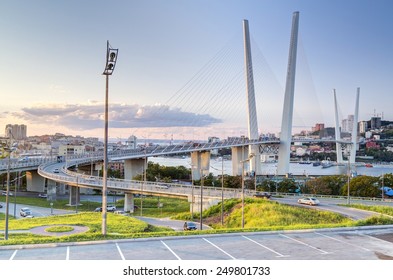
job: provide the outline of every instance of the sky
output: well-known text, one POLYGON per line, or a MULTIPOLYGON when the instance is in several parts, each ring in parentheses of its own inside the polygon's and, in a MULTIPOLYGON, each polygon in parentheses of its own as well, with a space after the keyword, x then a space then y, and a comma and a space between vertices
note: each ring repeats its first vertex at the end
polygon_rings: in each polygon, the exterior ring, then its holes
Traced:
POLYGON ((280 131, 292 16, 295 11, 300 12, 298 54, 296 78, 293 130, 309 130, 317 123, 334 126, 333 88, 336 92, 342 119, 354 113, 356 89, 360 88, 359 120, 368 120, 373 116, 380 116, 386 120, 393 120, 393 97, 391 84, 393 67, 393 18, 391 14, 393 2, 389 0, 331 0, 327 1, 303 0, 145 0, 83 1, 23 0, 0 1, 0 59, 3 65, 0 69, 0 136, 8 124, 26 124, 28 136, 59 133, 103 138, 104 131, 105 76, 101 74, 105 66, 107 39, 112 48, 119 48, 118 60, 113 75, 109 77, 109 138, 124 139, 132 135, 142 138, 204 140, 211 136, 225 137, 247 135, 246 100, 244 76, 242 21, 247 18, 250 27, 259 133, 276 133, 280 131))

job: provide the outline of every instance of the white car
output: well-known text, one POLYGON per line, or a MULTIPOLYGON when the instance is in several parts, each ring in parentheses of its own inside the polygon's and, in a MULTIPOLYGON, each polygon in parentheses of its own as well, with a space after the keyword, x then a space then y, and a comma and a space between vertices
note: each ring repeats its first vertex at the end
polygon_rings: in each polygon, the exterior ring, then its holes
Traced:
POLYGON ((24 217, 31 216, 32 216, 32 211, 28 208, 21 208, 20 211, 20 216, 24 217))
POLYGON ((53 173, 59 173, 59 169, 57 168, 56 167, 53 171, 53 173))
POLYGON ((305 198, 298 199, 298 203, 301 204, 306 204, 312 206, 319 205, 320 201, 317 199, 313 197, 303 197, 305 198))
POLYGON ((107 211, 112 212, 116 211, 116 206, 111 205, 107 205, 107 211))
MULTIPOLYGON (((7 195, 7 192, 6 191, 2 191, 2 195, 5 196, 7 195)), ((9 192, 9 196, 13 196, 13 193, 11 192, 9 192)))

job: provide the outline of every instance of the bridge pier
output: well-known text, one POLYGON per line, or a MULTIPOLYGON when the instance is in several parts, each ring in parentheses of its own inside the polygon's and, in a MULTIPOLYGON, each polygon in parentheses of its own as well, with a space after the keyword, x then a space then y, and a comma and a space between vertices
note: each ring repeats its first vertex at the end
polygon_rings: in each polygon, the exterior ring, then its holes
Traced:
POLYGON ((134 194, 130 193, 125 193, 124 206, 124 211, 127 212, 134 213, 134 194))
POLYGON ((88 165, 84 165, 80 166, 77 167, 78 171, 82 171, 84 175, 85 174, 88 174, 92 176, 99 176, 99 171, 103 169, 102 168, 103 164, 101 163, 102 162, 96 163, 93 162, 88 165))
POLYGON ((192 178, 195 180, 200 180, 202 176, 204 173, 208 173, 210 168, 210 151, 206 151, 200 152, 202 151, 191 152, 191 165, 192 178))
MULTIPOLYGON (((232 172, 233 176, 241 176, 242 174, 242 164, 244 164, 240 162, 248 158, 248 150, 249 146, 242 146, 240 147, 233 147, 231 148, 232 152, 232 172)), ((245 166, 244 170, 248 170, 248 166, 249 162, 244 162, 245 166)))
POLYGON ((31 171, 26 171, 27 191, 38 192, 44 192, 45 186, 45 178, 40 176, 35 169, 31 171))
POLYGON ((147 160, 143 158, 139 158, 137 159, 128 159, 124 160, 124 179, 128 180, 132 180, 135 176, 145 173, 144 172, 147 167, 146 164, 147 160))
POLYGON ((80 205, 80 188, 78 187, 73 186, 69 186, 69 206, 73 206, 80 205))
MULTIPOLYGON (((192 195, 188 196, 188 201, 190 204, 190 212, 198 212, 199 214, 201 207, 201 201, 200 196, 194 195, 194 202, 192 202, 192 195)), ((221 202, 221 199, 213 198, 203 198, 202 205, 202 209, 205 210, 206 210, 215 205, 216 205, 221 202)))

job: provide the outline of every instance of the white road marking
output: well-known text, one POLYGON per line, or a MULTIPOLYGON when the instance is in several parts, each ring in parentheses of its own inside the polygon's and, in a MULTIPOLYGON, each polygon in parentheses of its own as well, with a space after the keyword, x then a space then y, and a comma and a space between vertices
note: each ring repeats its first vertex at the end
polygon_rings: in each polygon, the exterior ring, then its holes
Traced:
POLYGON ((13 260, 18 251, 19 250, 15 250, 11 256, 9 260, 13 260))
POLYGON ((373 237, 375 236, 369 236, 371 235, 361 233, 357 233, 358 235, 370 238, 370 239, 377 240, 384 243, 388 243, 388 244, 392 245, 392 242, 387 241, 379 238, 373 237))
POLYGON ((308 247, 316 250, 322 253, 323 254, 328 254, 330 253, 320 249, 308 244, 298 240, 290 237, 283 234, 278 234, 281 236, 289 239, 299 243, 308 247))
POLYGON ((178 260, 182 260, 181 259, 168 245, 162 241, 160 242, 175 256, 178 260))
POLYGON ((231 255, 216 245, 210 241, 204 238, 201 238, 213 246, 218 249, 225 254, 234 260, 236 260, 236 258, 235 258, 231 255))
POLYGON ((68 245, 66 251, 66 260, 69 260, 70 253, 70 249, 68 245))
POLYGON ((366 251, 370 251, 370 250, 361 246, 360 246, 343 241, 330 236, 316 232, 314 233, 322 236, 336 241, 342 243, 355 247, 357 247, 361 249, 366 251))
POLYGON ((245 236, 241 236, 244 238, 252 242, 253 242, 258 245, 278 255, 278 257, 289 257, 289 255, 283 255, 274 250, 267 247, 260 243, 259 243, 256 241, 252 239, 245 236))
POLYGON ((120 255, 122 260, 125 260, 125 258, 117 242, 116 245, 116 246, 120 255))

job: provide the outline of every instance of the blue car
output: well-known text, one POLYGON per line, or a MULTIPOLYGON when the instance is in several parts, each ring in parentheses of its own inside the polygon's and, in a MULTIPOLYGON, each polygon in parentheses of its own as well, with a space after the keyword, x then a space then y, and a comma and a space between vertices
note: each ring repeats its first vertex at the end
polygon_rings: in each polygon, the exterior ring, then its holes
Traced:
POLYGON ((393 189, 389 187, 385 187, 387 186, 383 187, 382 188, 384 192, 384 195, 391 197, 393 197, 393 189))

